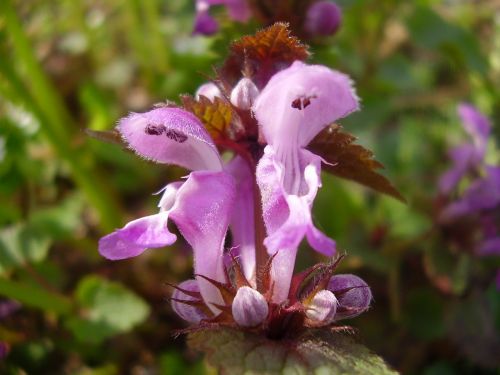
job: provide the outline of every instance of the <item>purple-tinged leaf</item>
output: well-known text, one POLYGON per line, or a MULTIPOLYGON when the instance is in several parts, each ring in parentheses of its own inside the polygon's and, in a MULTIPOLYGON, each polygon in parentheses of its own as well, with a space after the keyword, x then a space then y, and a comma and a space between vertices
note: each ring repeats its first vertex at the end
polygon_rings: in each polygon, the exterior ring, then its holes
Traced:
POLYGON ((369 150, 359 145, 354 144, 356 137, 343 131, 341 126, 334 124, 323 130, 309 145, 308 149, 320 156, 329 164, 323 165, 323 169, 335 176, 354 181, 382 193, 393 197, 403 202, 407 202, 401 194, 386 177, 377 172, 377 170, 383 168, 382 164, 374 159, 373 153, 369 150))

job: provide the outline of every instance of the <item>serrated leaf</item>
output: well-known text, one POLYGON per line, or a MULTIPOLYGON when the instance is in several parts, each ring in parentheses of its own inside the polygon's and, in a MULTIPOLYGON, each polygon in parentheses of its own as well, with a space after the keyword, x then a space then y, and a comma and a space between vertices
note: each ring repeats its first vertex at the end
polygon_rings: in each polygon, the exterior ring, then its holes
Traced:
POLYGON ((336 176, 354 181, 371 188, 379 192, 393 197, 405 203, 404 198, 388 179, 375 170, 383 168, 383 165, 375 159, 373 153, 369 150, 360 145, 354 144, 356 137, 344 131, 343 133, 341 125, 333 124, 325 129, 309 144, 308 148, 314 153, 322 157, 326 162, 330 163, 323 166, 324 170, 336 176))
POLYGON ((291 36, 287 24, 283 23, 276 23, 271 26, 258 32, 253 35, 245 36, 233 43, 230 48, 230 54, 219 73, 222 79, 232 85, 241 77, 243 71, 250 69, 250 74, 255 73, 259 74, 252 77, 257 86, 262 87, 266 84, 268 79, 279 70, 284 69, 296 60, 304 61, 308 58, 309 54, 307 47, 301 43, 296 37, 291 36))
POLYGON ((225 101, 217 97, 212 101, 202 95, 198 100, 188 95, 185 95, 181 97, 184 108, 197 116, 209 132, 213 139, 218 140, 226 134, 232 119, 233 114, 231 105, 225 101))
POLYGON ((120 284, 114 282, 110 282, 97 276, 90 276, 83 279, 79 284, 76 291, 76 299, 82 309, 82 316, 69 319, 67 323, 68 327, 79 340, 90 342, 99 342, 108 337, 128 331, 145 320, 149 313, 149 307, 143 300, 120 284))
POLYGON ((357 342, 351 337, 325 330, 312 331, 307 335, 297 338, 295 342, 286 341, 274 341, 252 334, 230 329, 217 329, 217 331, 204 331, 192 333, 188 336, 188 345, 192 348, 206 353, 208 362, 222 374, 243 374, 247 375, 254 374, 352 374, 398 374, 386 365, 382 359, 357 342))

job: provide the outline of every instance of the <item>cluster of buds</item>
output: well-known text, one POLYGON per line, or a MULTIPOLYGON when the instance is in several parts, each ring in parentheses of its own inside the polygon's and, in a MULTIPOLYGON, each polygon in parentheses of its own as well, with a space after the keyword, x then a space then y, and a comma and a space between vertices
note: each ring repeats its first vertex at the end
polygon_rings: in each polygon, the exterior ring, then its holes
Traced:
POLYGON ((159 248, 173 244, 177 237, 166 226, 172 220, 194 251, 194 279, 179 283, 172 296, 172 306, 179 316, 199 328, 216 325, 228 325, 261 332, 269 337, 283 337, 307 327, 325 326, 358 315, 369 308, 372 296, 368 285, 356 275, 333 275, 340 258, 327 264, 320 264, 294 276, 295 261, 300 244, 304 238, 314 250, 331 258, 335 252, 336 243, 313 225, 311 211, 314 199, 321 184, 321 165, 325 159, 308 148, 319 132, 329 133, 331 123, 358 109, 359 102, 348 76, 320 65, 309 65, 303 62, 308 55, 306 47, 289 35, 285 25, 278 24, 253 36, 246 37, 232 46, 230 55, 215 80, 200 87, 195 97, 184 96, 182 107, 166 102, 145 113, 133 113, 119 121, 117 130, 127 146, 141 156, 154 162, 176 164, 191 171, 186 180, 170 183, 163 190, 159 213, 135 220, 99 240, 99 252, 107 258, 115 260, 137 256, 149 248, 159 248), (230 249, 225 248, 225 239, 230 230, 232 242, 230 249))
POLYGON ((292 2, 280 2, 265 0, 196 0, 196 17, 194 25, 194 34, 213 35, 218 31, 219 25, 215 18, 210 14, 210 7, 214 5, 222 5, 226 7, 230 19, 237 22, 247 22, 253 16, 265 25, 270 25, 276 22, 286 22, 290 23, 292 30, 302 37, 307 38, 312 38, 332 35, 336 33, 340 26, 342 18, 342 13, 340 8, 335 2, 327 0, 318 0, 314 1, 308 0, 292 2))
POLYGON ((368 309, 372 298, 370 288, 361 278, 350 274, 331 275, 341 258, 329 264, 319 264, 293 276, 287 300, 277 303, 272 302, 272 279, 270 272, 272 258, 260 277, 261 292, 246 278, 238 261, 234 257, 226 275, 228 282, 222 283, 203 277, 215 286, 220 292, 224 301, 224 305, 216 305, 217 311, 211 310, 204 301, 196 280, 188 280, 175 287, 171 300, 174 311, 181 317, 195 326, 185 331, 218 325, 243 329, 265 335, 269 338, 276 339, 298 335, 305 329, 329 326, 341 320, 355 317, 368 309))

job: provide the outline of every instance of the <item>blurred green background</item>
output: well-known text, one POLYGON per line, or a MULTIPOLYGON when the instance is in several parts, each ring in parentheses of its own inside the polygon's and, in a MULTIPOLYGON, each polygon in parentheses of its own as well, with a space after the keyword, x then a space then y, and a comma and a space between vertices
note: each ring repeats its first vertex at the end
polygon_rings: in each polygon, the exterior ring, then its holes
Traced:
MULTIPOLYGON (((237 25, 225 21, 221 10, 216 14, 224 22, 221 32, 210 38, 191 35, 195 2, 186 0, 0 0, 0 307, 0 349, 9 352, 0 362, 1 374, 202 374, 207 372, 200 356, 187 350, 182 336, 174 340, 173 331, 185 325, 169 308, 167 282, 174 283, 189 278, 192 272, 190 247, 180 241, 170 249, 151 251, 130 261, 112 262, 102 259, 97 252, 98 238, 132 219, 155 212, 157 197, 150 195, 186 172, 180 169, 145 162, 117 146, 88 138, 83 129, 108 130, 128 111, 142 111, 165 99, 175 101, 180 93, 191 93, 213 73, 212 66, 223 62, 229 42, 261 26, 256 23, 237 25)), ((340 272, 356 272, 371 285, 375 299, 372 309, 351 323, 359 328, 359 339, 404 374, 497 374, 500 356, 500 296, 491 280, 499 259, 478 259, 469 254, 450 251, 433 224, 433 205, 439 175, 450 166, 446 149, 467 139, 456 115, 456 104, 470 100, 497 124, 500 113, 500 7, 498 1, 376 0, 339 0, 345 16, 339 34, 311 45, 312 61, 346 72, 354 79, 363 109, 341 122, 386 165, 386 174, 408 200, 408 204, 375 194, 355 184, 326 176, 314 209, 317 224, 349 254, 340 272)), ((500 157, 494 143, 500 132, 495 126, 487 160, 497 164, 500 157)), ((317 255, 304 247, 298 268, 317 262, 317 255)))

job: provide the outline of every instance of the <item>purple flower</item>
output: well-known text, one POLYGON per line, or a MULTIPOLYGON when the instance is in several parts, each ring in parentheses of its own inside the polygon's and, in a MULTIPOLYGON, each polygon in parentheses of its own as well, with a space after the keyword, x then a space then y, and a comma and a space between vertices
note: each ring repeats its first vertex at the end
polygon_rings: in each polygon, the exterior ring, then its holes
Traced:
POLYGON ((308 65, 297 61, 288 68, 281 71, 273 76, 256 100, 253 111, 268 144, 257 167, 257 181, 262 193, 264 219, 268 234, 264 242, 270 254, 274 254, 279 251, 273 263, 274 275, 280 275, 276 282, 273 299, 276 303, 286 299, 298 245, 305 235, 312 248, 330 257, 334 252, 336 243, 323 234, 313 225, 310 211, 317 191, 320 186, 321 158, 305 149, 309 142, 325 127, 359 108, 359 101, 352 87, 351 80, 345 75, 318 65, 308 65))
POLYGON ((453 162, 453 167, 442 176, 439 183, 440 191, 446 194, 453 190, 464 176, 483 164, 486 151, 487 142, 491 129, 491 125, 488 119, 477 110, 474 106, 465 103, 458 106, 458 113, 462 121, 463 126, 472 139, 472 143, 466 143, 450 150, 450 157, 453 162))
POLYGON ((304 28, 311 36, 326 36, 335 34, 340 27, 342 16, 342 12, 339 6, 331 1, 324 0, 315 2, 311 5, 307 12, 304 28))
POLYGON ((212 35, 218 31, 219 26, 217 22, 209 13, 210 7, 213 5, 222 5, 226 6, 230 18, 239 22, 246 22, 249 18, 251 14, 246 0, 196 0, 196 16, 193 33, 195 34, 212 35))
POLYGON ((441 194, 448 197, 449 202, 441 211, 438 219, 441 224, 451 227, 459 220, 468 219, 470 231, 474 233, 475 251, 478 256, 500 255, 500 218, 498 214, 500 207, 500 167, 487 164, 485 160, 487 143, 491 130, 491 125, 487 118, 470 104, 461 104, 457 109, 464 128, 470 136, 471 141, 452 149, 450 155, 453 161, 453 167, 442 175, 439 186, 441 194), (464 190, 459 192, 458 185, 467 178, 468 184, 464 190), (479 237, 475 232, 479 231, 479 237))
POLYGON ((117 129, 128 146, 142 157, 160 163, 179 165, 191 171, 184 181, 173 182, 165 186, 159 204, 159 213, 134 220, 99 241, 99 252, 107 258, 114 260, 137 256, 149 248, 160 248, 173 244, 177 238, 167 227, 171 220, 193 249, 195 278, 178 284, 172 296, 172 308, 181 317, 192 324, 221 323, 252 329, 270 329, 288 324, 288 314, 302 314, 306 326, 323 326, 343 318, 352 317, 367 309, 371 299, 371 293, 363 280, 350 275, 342 288, 337 288, 331 276, 335 268, 330 265, 311 269, 310 276, 321 267, 322 289, 313 289, 305 297, 294 286, 310 282, 297 276, 299 281, 291 283, 298 247, 304 237, 316 251, 328 256, 334 255, 335 242, 317 229, 312 221, 311 210, 319 186, 322 158, 304 148, 326 126, 358 109, 358 100, 348 76, 319 65, 307 65, 298 61, 273 76, 260 92, 250 78, 244 77, 228 92, 223 92, 213 84, 205 84, 197 92, 197 96, 205 96, 201 103, 216 99, 244 116, 235 119, 234 130, 243 141, 234 147, 235 157, 222 159, 214 142, 199 119, 187 110, 171 106, 163 106, 144 113, 133 113, 119 121, 117 129), (257 251, 264 244, 269 257, 265 264, 257 262, 257 251), (231 233, 232 249, 225 253, 224 243, 228 229, 231 233), (266 227, 267 237, 262 239, 259 223, 266 227))

